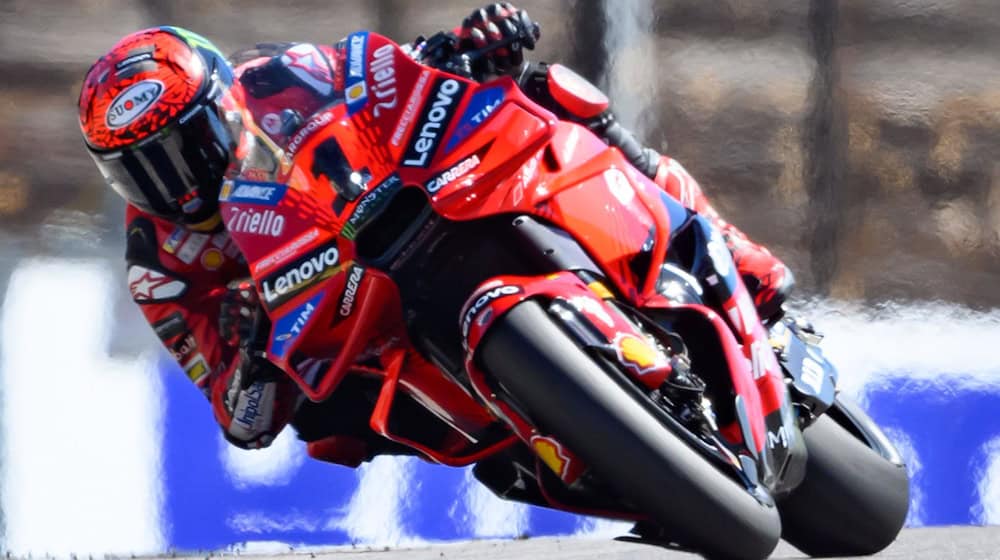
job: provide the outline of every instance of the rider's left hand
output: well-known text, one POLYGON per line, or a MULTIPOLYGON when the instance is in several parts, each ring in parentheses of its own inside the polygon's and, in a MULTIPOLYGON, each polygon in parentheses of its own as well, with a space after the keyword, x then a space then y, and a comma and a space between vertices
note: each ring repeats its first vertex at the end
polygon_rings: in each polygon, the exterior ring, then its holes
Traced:
POLYGON ((533 49, 540 35, 539 25, 530 18, 525 10, 517 8, 507 2, 493 4, 485 8, 476 10, 463 21, 459 34, 463 49, 481 49, 513 37, 518 37, 508 45, 489 52, 486 56, 498 72, 509 72, 518 70, 523 64, 523 48, 533 49))

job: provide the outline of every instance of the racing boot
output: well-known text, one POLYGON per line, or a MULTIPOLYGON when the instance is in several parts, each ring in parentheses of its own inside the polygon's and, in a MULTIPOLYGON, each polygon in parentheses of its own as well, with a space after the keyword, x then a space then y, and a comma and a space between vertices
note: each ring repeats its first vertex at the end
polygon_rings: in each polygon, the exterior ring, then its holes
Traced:
POLYGON ((794 276, 784 263, 771 254, 766 248, 753 242, 741 231, 721 218, 708 201, 696 180, 677 161, 661 155, 653 179, 656 184, 686 207, 711 220, 722 233, 737 268, 754 302, 761 320, 767 325, 779 320, 783 314, 782 305, 794 288, 794 276))

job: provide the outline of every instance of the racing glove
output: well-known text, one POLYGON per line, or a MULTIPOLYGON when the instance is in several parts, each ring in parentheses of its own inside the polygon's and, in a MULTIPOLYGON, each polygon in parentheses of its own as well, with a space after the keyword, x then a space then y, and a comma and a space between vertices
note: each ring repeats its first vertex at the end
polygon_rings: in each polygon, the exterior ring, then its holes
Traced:
POLYGON ((243 346, 238 355, 236 364, 223 396, 224 413, 221 424, 227 441, 241 448, 252 449, 267 447, 291 418, 294 408, 293 386, 283 372, 264 357, 254 354, 243 346))
POLYGON ((240 448, 253 449, 268 446, 289 420, 295 407, 294 386, 284 373, 267 359, 264 353, 256 350, 260 343, 257 339, 260 332, 267 332, 267 320, 262 314, 256 290, 250 277, 232 280, 227 286, 220 305, 219 325, 220 337, 229 344, 239 348, 219 398, 221 406, 216 409, 226 440, 240 448))
POLYGON ((249 278, 239 278, 228 283, 220 305, 220 311, 218 322, 220 337, 233 347, 239 346, 241 341, 250 341, 254 333, 255 325, 260 308, 258 297, 253 281, 249 278))
POLYGON ((524 61, 523 48, 533 49, 540 36, 540 26, 530 18, 525 10, 516 8, 508 2, 490 4, 485 8, 477 9, 465 19, 458 33, 462 50, 484 49, 501 42, 509 41, 509 43, 486 53, 486 59, 491 66, 490 73, 515 73, 520 70, 524 61))

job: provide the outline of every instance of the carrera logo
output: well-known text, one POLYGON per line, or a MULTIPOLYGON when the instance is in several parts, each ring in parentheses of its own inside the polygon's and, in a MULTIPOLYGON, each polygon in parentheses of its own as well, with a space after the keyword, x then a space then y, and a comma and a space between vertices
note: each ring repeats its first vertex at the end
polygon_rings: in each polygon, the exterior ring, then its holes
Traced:
POLYGON ((106 112, 106 124, 109 129, 116 130, 127 126, 147 111, 160 97, 164 88, 163 84, 157 80, 145 80, 127 88, 116 96, 106 112))
POLYGON ((397 104, 397 94, 394 64, 395 58, 394 47, 389 43, 375 50, 371 64, 370 69, 375 81, 372 91, 378 101, 375 105, 373 111, 375 117, 380 117, 381 109, 394 109, 397 104))
POLYGON ((403 165, 411 167, 427 167, 430 159, 437 148, 454 115, 457 102, 464 93, 467 86, 454 79, 437 80, 434 90, 425 106, 406 153, 403 165))
POLYGON ((457 180, 479 166, 481 162, 481 158, 484 157, 492 145, 492 140, 479 149, 476 153, 468 157, 446 171, 430 179, 425 185, 426 190, 431 194, 435 194, 445 186, 457 180))
POLYGON ((426 185, 427 191, 432 194, 436 194, 441 188, 462 177, 480 165, 480 156, 474 155, 459 163, 450 169, 428 181, 426 185))
POLYGON ((358 289, 361 281, 364 275, 364 268, 355 265, 352 265, 341 301, 339 313, 343 317, 349 317, 352 311, 358 289))
POLYGON ((461 327, 463 338, 467 338, 472 321, 488 304, 498 299, 503 297, 522 293, 523 291, 519 286, 500 286, 487 291, 477 298, 464 315, 461 327))
POLYGON ((479 167, 479 156, 473 155, 472 157, 464 159, 455 166, 427 182, 427 193, 436 194, 441 188, 476 168, 479 167))
POLYGON ((276 237, 280 237, 284 230, 285 222, 285 217, 271 209, 260 212, 250 208, 232 207, 230 218, 227 222, 227 227, 231 232, 276 237))
POLYGON ((294 262, 284 269, 264 279, 261 284, 265 304, 272 310, 307 288, 335 274, 339 258, 339 252, 335 244, 330 244, 294 262))
POLYGON ((324 111, 324 112, 311 118, 292 138, 288 146, 287 152, 290 157, 294 156, 297 151, 306 140, 315 132, 332 121, 333 115, 331 111, 324 111))

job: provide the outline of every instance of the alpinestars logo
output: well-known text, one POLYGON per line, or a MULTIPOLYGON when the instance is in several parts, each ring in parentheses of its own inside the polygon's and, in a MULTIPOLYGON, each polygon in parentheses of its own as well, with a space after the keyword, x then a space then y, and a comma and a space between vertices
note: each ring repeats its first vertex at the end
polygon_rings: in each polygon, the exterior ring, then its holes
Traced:
POLYGON ((307 255, 293 262, 287 267, 265 278, 261 283, 261 291, 264 297, 264 302, 268 308, 273 310, 299 293, 336 273, 339 259, 339 252, 335 243, 330 243, 307 255))
POLYGON ((427 167, 431 158, 436 151, 454 115, 455 110, 468 86, 454 79, 449 78, 437 80, 431 94, 423 109, 421 117, 412 135, 410 144, 406 152, 403 165, 411 167, 427 167))

